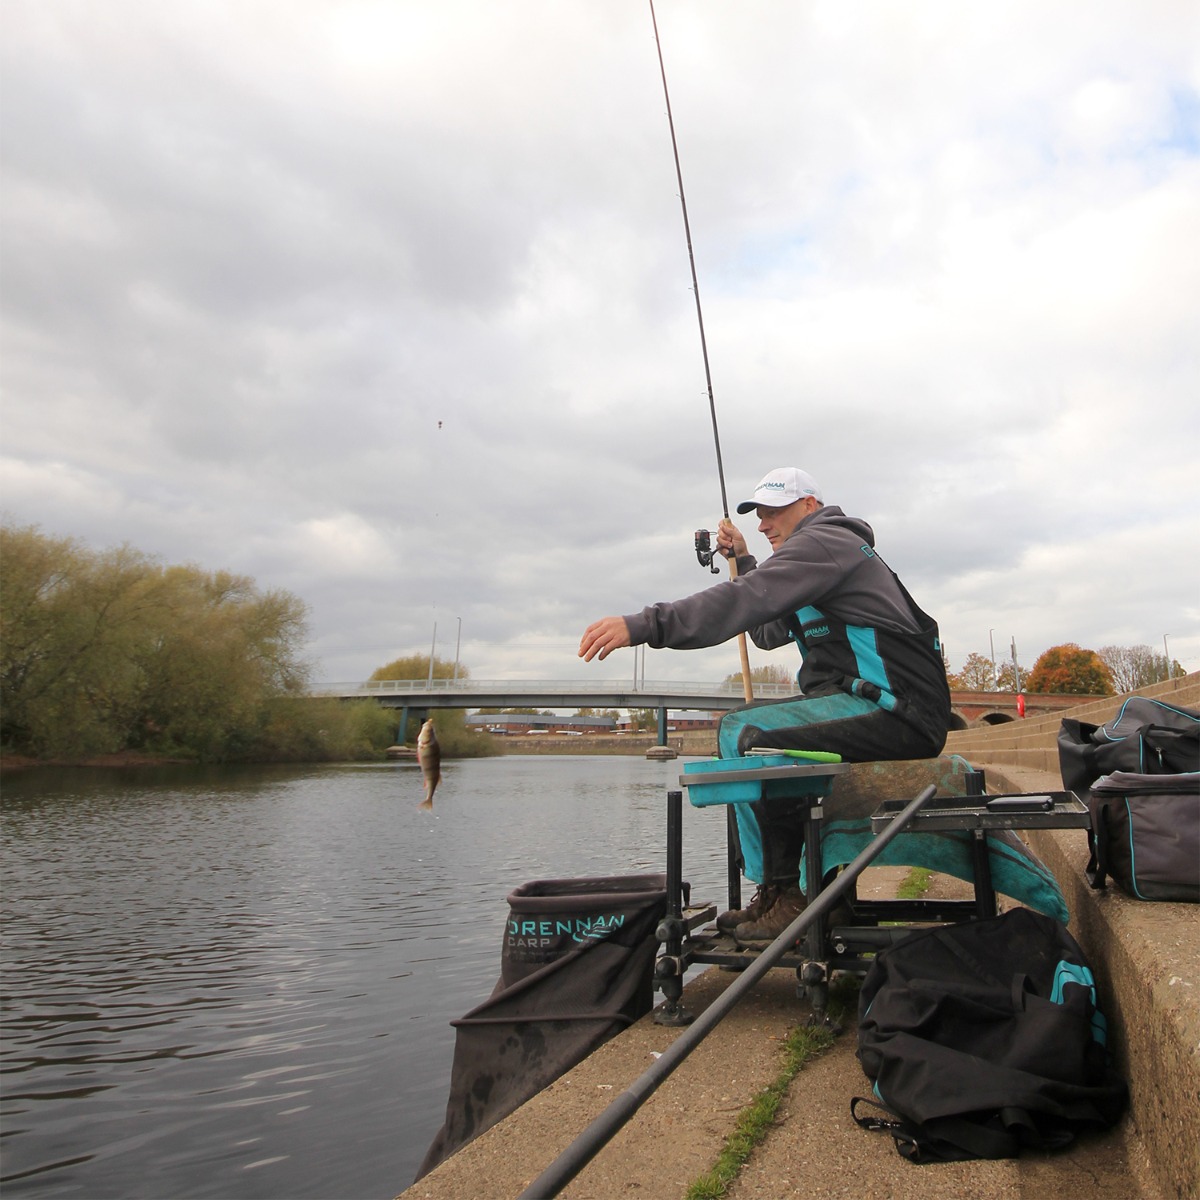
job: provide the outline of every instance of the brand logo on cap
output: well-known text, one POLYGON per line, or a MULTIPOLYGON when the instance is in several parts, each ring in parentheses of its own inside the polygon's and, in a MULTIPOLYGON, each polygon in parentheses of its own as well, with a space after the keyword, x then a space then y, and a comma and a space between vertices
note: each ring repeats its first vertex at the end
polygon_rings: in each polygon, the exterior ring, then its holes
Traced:
POLYGON ((751 498, 739 504, 737 510, 739 514, 744 514, 759 506, 774 508, 785 507, 805 497, 813 497, 821 504, 821 492, 815 481, 805 472, 797 468, 778 468, 766 474, 757 485, 751 498))

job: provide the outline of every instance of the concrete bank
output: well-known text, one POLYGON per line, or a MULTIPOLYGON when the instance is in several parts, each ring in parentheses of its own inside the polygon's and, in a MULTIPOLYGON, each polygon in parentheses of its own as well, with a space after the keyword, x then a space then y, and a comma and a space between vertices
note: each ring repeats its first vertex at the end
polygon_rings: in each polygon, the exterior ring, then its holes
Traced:
MULTIPOLYGON (((1097 969, 1118 1064, 1131 1086, 1131 1111, 1117 1129, 1053 1155, 1025 1154, 1019 1160, 912 1166, 898 1157, 888 1136, 861 1131, 850 1119, 849 1100, 870 1090, 857 1060, 853 1019, 830 1051, 807 1067, 791 1085, 781 1117, 727 1194, 733 1200, 846 1196, 917 1200, 970 1196, 1012 1198, 1092 1196, 1106 1200, 1169 1200, 1200 1195, 1200 1144, 1196 1118, 1200 1086, 1200 909, 1192 905, 1139 903, 1114 892, 1092 893, 1083 876, 1087 840, 1082 831, 1047 831, 1030 842, 1059 878, 1072 912, 1071 927, 1097 969)), ((790 970, 773 970, 656 1091, 627 1125, 561 1194, 579 1200, 605 1200, 627 1194, 650 1200, 675 1200, 713 1165, 741 1110, 782 1068, 782 1039, 809 1015, 790 970)), ((648 1015, 403 1193, 405 1200, 505 1199, 516 1196, 680 1034, 656 1025, 648 1015)), ((954 741, 980 735, 966 730, 946 748, 987 769, 990 792, 1052 790, 1061 786, 1057 772, 1030 766, 1029 752, 1047 753, 1062 714, 1045 723, 1029 722, 1022 742, 1007 725, 985 732, 1004 736, 996 750, 978 742, 966 754, 954 741)), ((688 984, 684 1001, 698 1013, 736 978, 713 968, 688 984)), ((1200 676, 1191 676, 1190 688, 1169 687, 1171 702, 1200 708, 1200 676)), ((1082 719, 1099 722, 1113 716, 1120 698, 1082 719)))

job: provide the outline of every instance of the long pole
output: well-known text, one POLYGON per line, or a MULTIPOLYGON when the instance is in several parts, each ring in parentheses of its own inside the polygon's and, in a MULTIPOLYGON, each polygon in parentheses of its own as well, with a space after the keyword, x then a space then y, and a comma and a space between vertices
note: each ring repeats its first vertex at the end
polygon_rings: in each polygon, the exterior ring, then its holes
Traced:
MULTIPOLYGON (((728 522, 730 518, 719 433, 698 281, 683 180, 664 63, 653 0, 649 0, 672 145, 697 316, 720 489, 723 518, 728 522)), ((745 699, 749 702, 753 700, 753 688, 751 683, 746 634, 740 633, 738 639, 745 699)), ((730 578, 737 578, 736 558, 729 557, 730 578)))

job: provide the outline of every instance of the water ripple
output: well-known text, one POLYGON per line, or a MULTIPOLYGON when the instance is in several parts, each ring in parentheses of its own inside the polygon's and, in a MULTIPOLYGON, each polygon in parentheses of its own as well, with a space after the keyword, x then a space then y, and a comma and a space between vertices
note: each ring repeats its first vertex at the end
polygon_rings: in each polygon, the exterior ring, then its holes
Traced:
MULTIPOLYGON (((664 794, 679 766, 634 759, 503 759, 448 764, 434 817, 417 809, 419 777, 391 766, 281 770, 180 770, 125 775, 43 771, 5 782, 2 830, 5 865, 1 1072, 5 1196, 174 1197, 390 1196, 408 1184, 444 1113, 454 1034, 449 1022, 487 998, 498 976, 508 893, 532 879, 663 870, 664 794)), ((721 885, 724 875, 723 821, 685 822, 685 864, 696 886, 721 885)))

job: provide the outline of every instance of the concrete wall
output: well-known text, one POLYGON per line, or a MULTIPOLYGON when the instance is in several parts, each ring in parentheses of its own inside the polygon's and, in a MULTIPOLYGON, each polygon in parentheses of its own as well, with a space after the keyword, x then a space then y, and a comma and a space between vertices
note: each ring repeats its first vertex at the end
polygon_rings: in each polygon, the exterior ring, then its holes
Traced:
MULTIPOLYGON (((1115 716, 1127 694, 1094 700, 1059 711, 1037 715, 999 725, 956 731, 949 735, 945 752, 961 754, 970 760, 985 754, 989 761, 1009 763, 1059 774, 1057 738, 1063 716, 1067 716, 1096 724, 1103 724, 1115 716)), ((1187 708, 1200 709, 1200 672, 1195 672, 1181 678, 1157 684, 1132 694, 1153 697, 1187 708)))

